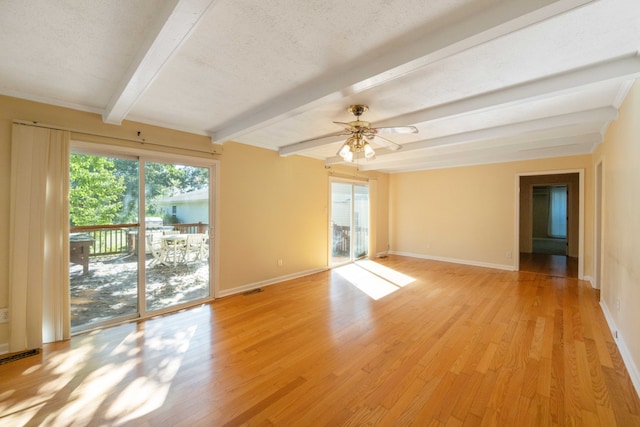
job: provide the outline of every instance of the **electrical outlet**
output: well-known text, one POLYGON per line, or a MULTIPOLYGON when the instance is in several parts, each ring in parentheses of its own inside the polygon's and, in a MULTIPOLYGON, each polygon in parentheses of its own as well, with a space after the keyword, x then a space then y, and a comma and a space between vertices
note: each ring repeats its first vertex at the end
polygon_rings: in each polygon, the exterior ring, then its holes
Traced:
POLYGON ((0 323, 7 323, 9 320, 9 309, 7 308, 3 308, 1 309, 0 310, 0 323))
POLYGON ((618 299, 620 298, 616 299, 616 310, 619 311, 620 311, 620 299, 618 299))
POLYGON ((277 264, 280 267, 284 266, 283 265, 283 261, 282 259, 278 259, 277 264))
POLYGON ((511 259, 512 257, 512 253, 511 251, 507 251, 506 254, 505 253, 507 259, 511 259))

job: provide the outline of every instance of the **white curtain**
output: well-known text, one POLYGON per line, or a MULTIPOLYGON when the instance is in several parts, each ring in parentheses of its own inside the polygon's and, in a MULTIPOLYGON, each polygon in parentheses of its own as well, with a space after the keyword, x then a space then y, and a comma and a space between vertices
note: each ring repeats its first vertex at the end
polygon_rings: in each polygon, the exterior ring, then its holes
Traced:
POLYGON ((9 293, 10 327, 9 351, 14 352, 41 347, 44 342, 50 342, 70 338, 69 302, 69 255, 68 194, 69 172, 69 132, 23 125, 14 123, 12 130, 11 163, 9 293))
POLYGON ((567 222, 567 186, 559 186, 557 187, 550 187, 550 197, 549 220, 549 228, 548 232, 549 236, 557 238, 566 238, 567 222))

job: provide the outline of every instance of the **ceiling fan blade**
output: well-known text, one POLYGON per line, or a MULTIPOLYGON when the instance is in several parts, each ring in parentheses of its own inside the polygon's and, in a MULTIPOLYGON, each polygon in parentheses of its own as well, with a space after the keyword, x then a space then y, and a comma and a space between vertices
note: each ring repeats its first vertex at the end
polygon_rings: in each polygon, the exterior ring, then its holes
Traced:
POLYGON ((342 125, 349 128, 351 127, 351 124, 350 123, 335 121, 332 122, 335 124, 342 125))
POLYGON ((296 142, 296 144, 304 143, 323 139, 341 136, 348 136, 352 135, 352 133, 348 131, 344 130, 342 131, 337 132, 330 134, 324 135, 319 137, 311 138, 309 139, 296 142))
POLYGON ((400 126, 398 127, 384 127, 372 128, 378 133, 388 134, 392 133, 397 134, 401 134, 418 133, 418 129, 413 126, 400 126))
POLYGON ((401 145, 394 142, 379 135, 375 135, 375 138, 377 138, 376 142, 380 145, 381 145, 393 151, 397 151, 403 147, 401 145))

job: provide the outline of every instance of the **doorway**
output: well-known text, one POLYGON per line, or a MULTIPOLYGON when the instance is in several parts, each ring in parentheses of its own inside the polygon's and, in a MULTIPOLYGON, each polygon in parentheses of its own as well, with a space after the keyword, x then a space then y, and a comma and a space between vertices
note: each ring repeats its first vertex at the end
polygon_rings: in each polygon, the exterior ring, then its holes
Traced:
POLYGON ((369 188, 367 183, 357 183, 333 179, 330 183, 331 210, 330 217, 330 266, 333 267, 345 264, 368 256, 369 240, 369 188))
POLYGON ((167 159, 147 155, 104 151, 80 143, 73 147, 70 162, 70 315, 72 332, 78 332, 137 318, 146 317, 178 309, 213 297, 212 275, 213 221, 213 202, 216 167, 214 163, 187 158, 167 159))
POLYGON ((568 234, 568 200, 569 198, 567 185, 534 185, 532 192, 532 245, 531 252, 536 254, 560 255, 567 256, 568 234))
POLYGON ((582 261, 583 239, 582 227, 583 209, 583 182, 582 171, 576 172, 560 172, 552 174, 534 174, 518 176, 519 192, 518 242, 519 250, 518 269, 551 275, 582 278, 582 261))

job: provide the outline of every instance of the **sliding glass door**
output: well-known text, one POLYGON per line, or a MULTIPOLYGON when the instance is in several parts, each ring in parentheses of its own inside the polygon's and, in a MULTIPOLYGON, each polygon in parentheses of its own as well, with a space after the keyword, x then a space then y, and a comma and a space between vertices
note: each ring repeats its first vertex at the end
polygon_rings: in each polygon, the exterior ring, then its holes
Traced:
POLYGON ((330 254, 330 266, 335 266, 350 262, 367 256, 369 244, 369 189, 367 184, 339 181, 331 181, 331 188, 330 254))
POLYGON ((74 152, 71 156, 70 179, 70 298, 72 331, 79 331, 130 319, 166 311, 211 298, 211 242, 213 236, 211 190, 215 166, 147 160, 139 156, 106 155, 88 152, 74 152))

